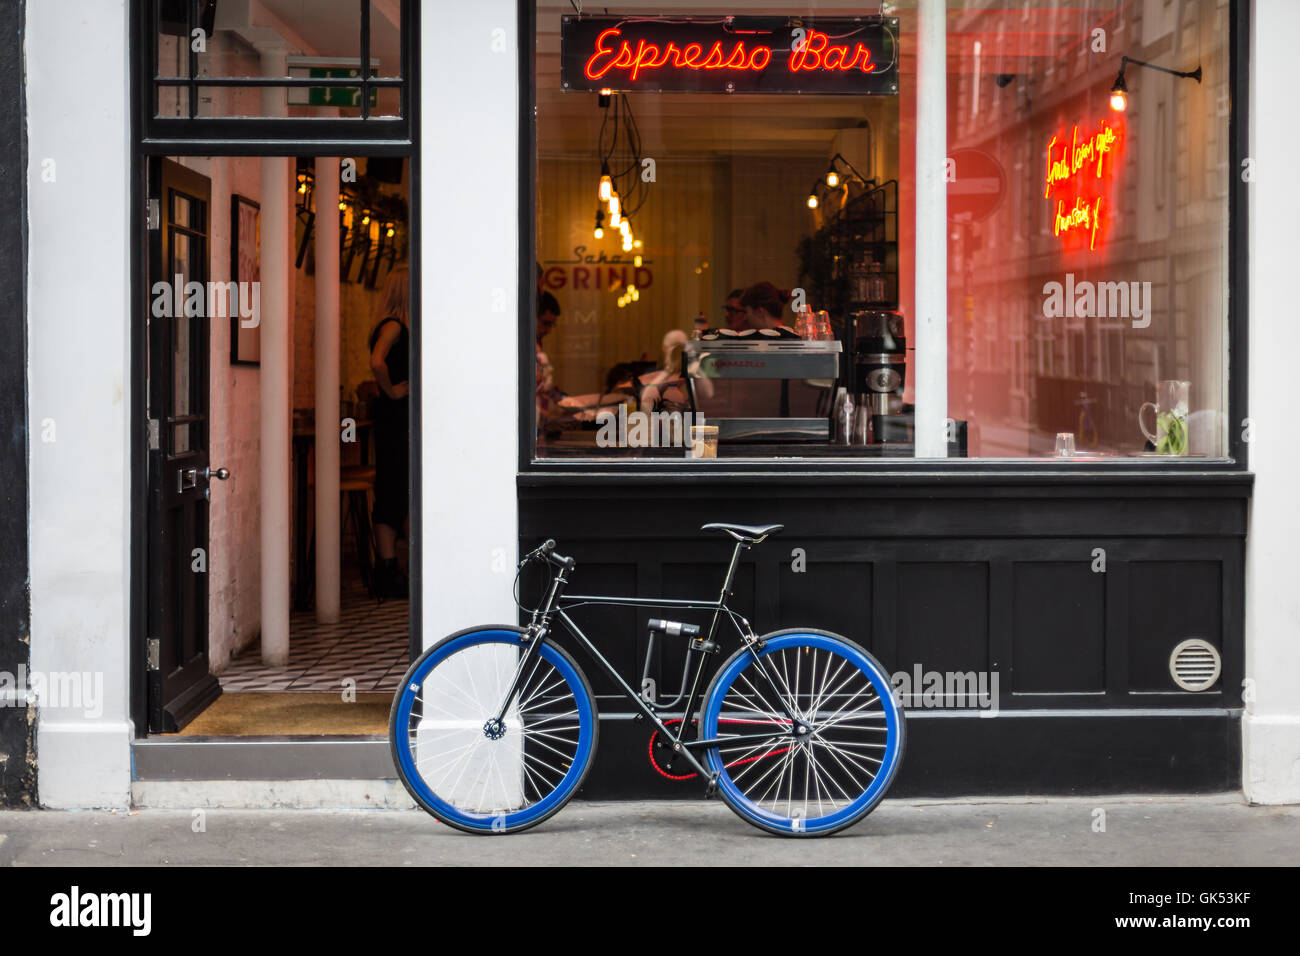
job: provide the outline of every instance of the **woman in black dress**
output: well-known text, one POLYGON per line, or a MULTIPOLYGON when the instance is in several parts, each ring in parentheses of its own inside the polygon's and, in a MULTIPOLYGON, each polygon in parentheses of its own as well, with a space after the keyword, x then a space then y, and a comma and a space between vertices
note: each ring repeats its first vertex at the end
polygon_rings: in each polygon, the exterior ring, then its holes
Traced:
POLYGON ((369 337, 372 372, 380 392, 372 407, 376 452, 375 501, 373 515, 377 556, 374 585, 378 597, 408 597, 408 583, 396 562, 396 543, 400 533, 408 533, 409 494, 408 489, 409 457, 409 270, 404 264, 390 271, 384 292, 380 317, 369 337))

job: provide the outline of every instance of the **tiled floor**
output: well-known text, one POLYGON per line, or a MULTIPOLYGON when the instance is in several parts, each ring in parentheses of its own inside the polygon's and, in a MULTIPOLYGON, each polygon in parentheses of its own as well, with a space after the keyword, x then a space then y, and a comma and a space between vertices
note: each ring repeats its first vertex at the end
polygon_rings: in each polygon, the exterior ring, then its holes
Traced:
POLYGON ((287 667, 273 668, 262 665, 258 642, 243 650, 218 677, 224 692, 268 691, 339 692, 346 678, 354 679, 356 692, 394 692, 409 663, 408 601, 400 600, 375 601, 359 588, 343 593, 341 620, 336 624, 317 624, 314 611, 293 612, 290 627, 290 662, 287 667))

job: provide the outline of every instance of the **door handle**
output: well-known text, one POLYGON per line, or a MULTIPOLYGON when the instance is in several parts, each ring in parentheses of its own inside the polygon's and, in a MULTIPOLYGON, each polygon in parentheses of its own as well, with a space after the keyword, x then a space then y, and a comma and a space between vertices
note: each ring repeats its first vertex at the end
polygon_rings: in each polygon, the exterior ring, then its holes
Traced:
POLYGON ((207 480, 215 478, 222 481, 227 480, 230 476, 230 471, 224 467, 215 469, 206 466, 203 473, 203 477, 207 480))

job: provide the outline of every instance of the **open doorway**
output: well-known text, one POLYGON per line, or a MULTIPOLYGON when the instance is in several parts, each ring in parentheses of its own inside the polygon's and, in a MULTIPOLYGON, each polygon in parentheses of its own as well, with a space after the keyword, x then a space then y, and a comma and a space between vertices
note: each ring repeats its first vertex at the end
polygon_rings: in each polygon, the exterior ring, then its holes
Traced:
POLYGON ((393 690, 408 664, 410 643, 410 389, 413 380, 410 161, 404 157, 302 158, 274 164, 292 183, 267 183, 267 164, 253 156, 150 158, 147 173, 150 202, 148 380, 150 443, 148 566, 150 732, 205 736, 383 734, 393 690), (284 576, 263 567, 266 523, 281 522, 290 539, 284 576), (283 410, 292 409, 285 429, 266 428, 268 409, 283 410), (281 335, 277 349, 264 348, 263 334, 281 335), (281 230, 276 243, 265 242, 267 229, 281 230), (273 303, 263 296, 269 284, 278 290, 273 303), (268 456, 288 469, 267 468, 268 456))

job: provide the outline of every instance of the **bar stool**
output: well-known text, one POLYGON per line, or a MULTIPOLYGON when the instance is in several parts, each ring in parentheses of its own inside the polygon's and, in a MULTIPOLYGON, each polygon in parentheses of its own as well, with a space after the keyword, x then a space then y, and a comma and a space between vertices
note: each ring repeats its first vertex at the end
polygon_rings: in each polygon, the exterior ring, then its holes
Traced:
POLYGON ((375 546, 370 518, 370 498, 373 493, 375 469, 372 465, 342 466, 340 470, 340 492, 346 507, 345 524, 350 524, 356 544, 358 561, 362 582, 371 598, 375 596, 373 577, 373 558, 375 546))

